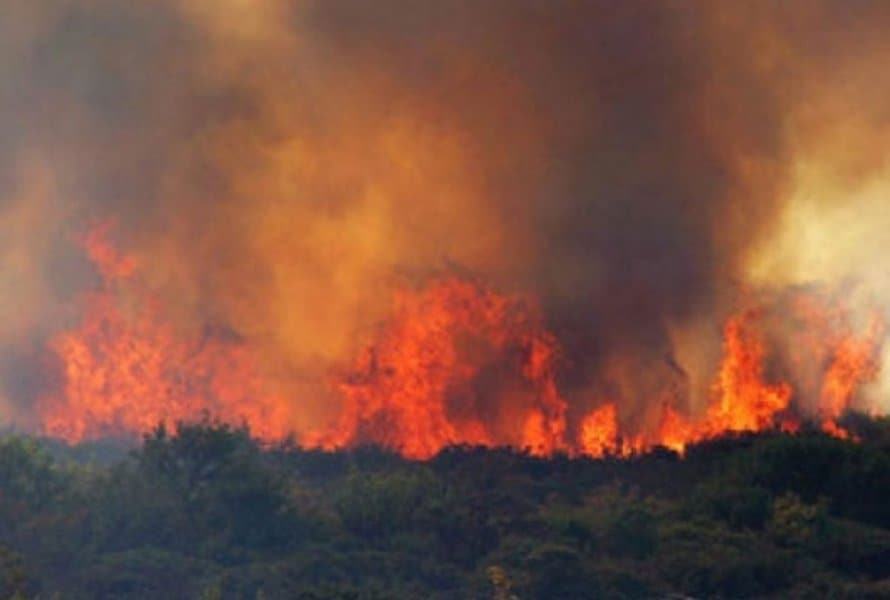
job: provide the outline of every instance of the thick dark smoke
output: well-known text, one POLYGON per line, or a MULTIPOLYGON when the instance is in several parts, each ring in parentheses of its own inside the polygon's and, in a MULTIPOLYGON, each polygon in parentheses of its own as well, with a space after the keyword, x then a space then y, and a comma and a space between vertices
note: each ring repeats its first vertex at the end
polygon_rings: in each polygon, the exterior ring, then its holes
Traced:
MULTIPOLYGON (((325 367, 351 354, 386 311, 391 285, 406 273, 425 275, 455 263, 504 289, 536 296, 566 352, 565 380, 580 408, 595 395, 615 396, 629 414, 668 389, 682 396, 699 386, 678 363, 676 339, 730 311, 752 253, 777 232, 801 156, 812 146, 830 155, 825 133, 843 132, 850 104, 832 86, 853 64, 867 71, 888 53, 883 34, 890 19, 885 3, 763 2, 317 1, 161 0, 152 2, 12 0, 0 23, 0 220, 8 230, 0 244, 5 273, 0 278, 0 383, 20 419, 43 385, 36 361, 45 338, 72 320, 72 301, 94 278, 69 239, 95 219, 115 219, 121 245, 133 251, 183 328, 224 325, 261 349, 270 374, 305 396, 325 367)), ((846 155, 843 173, 860 175, 882 163, 870 155, 880 138, 877 132, 846 155)), ((850 90, 861 101, 860 124, 880 123, 882 109, 865 88, 850 90)), ((695 343, 714 361, 716 330, 695 343)))
POLYGON ((423 120, 450 123, 449 128, 463 132, 474 166, 484 173, 485 200, 494 205, 507 232, 499 248, 508 280, 540 296, 572 363, 567 376, 584 389, 610 381, 625 389, 599 391, 622 396, 625 407, 636 398, 652 399, 656 390, 683 375, 673 368, 666 325, 713 309, 721 287, 733 281, 746 248, 766 230, 782 205, 778 196, 786 175, 782 100, 776 97, 779 73, 756 60, 756 35, 741 23, 722 23, 709 7, 649 3, 488 3, 441 3, 435 8, 402 5, 322 5, 310 14, 310 23, 333 47, 332 53, 345 69, 382 71, 391 89, 393 110, 421 111, 423 120), (604 371, 616 354, 622 358, 604 371))

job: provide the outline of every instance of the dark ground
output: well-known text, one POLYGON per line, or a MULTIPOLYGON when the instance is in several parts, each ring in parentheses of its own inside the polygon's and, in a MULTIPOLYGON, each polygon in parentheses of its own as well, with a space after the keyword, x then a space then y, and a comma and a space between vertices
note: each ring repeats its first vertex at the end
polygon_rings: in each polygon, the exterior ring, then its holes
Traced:
POLYGON ((850 419, 862 442, 841 441, 813 432, 791 437, 772 433, 711 441, 691 448, 684 459, 663 449, 631 460, 541 459, 506 450, 450 448, 426 463, 411 462, 376 447, 327 454, 290 447, 260 448, 245 431, 211 423, 157 431, 131 452, 112 442, 70 448, 53 442, 8 435, 0 439, 0 598, 339 599, 508 599, 665 598, 674 594, 702 598, 890 598, 890 420, 850 419))

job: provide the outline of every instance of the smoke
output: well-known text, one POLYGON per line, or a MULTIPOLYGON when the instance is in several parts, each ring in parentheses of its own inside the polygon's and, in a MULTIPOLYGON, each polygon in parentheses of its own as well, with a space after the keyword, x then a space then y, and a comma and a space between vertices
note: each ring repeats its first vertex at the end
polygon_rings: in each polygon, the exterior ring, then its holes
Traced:
POLYGON ((886 244, 888 115, 881 66, 887 64, 889 11, 883 3, 809 2, 695 3, 647 2, 405 1, 163 0, 147 3, 12 0, 0 25, 0 224, 9 232, 1 241, 0 385, 10 413, 21 421, 46 382, 35 362, 47 337, 76 318, 76 297, 95 283, 95 276, 70 241, 96 218, 116 221, 118 242, 135 256, 179 328, 197 331, 209 324, 232 331, 258 351, 267 377, 299 403, 306 423, 330 416, 321 381, 329 369, 356 353, 388 313, 392 288, 450 269, 467 270, 498 288, 536 297, 566 356, 562 377, 573 411, 586 410, 597 398, 612 397, 625 415, 643 414, 666 394, 700 406, 719 355, 719 324, 748 286, 778 286, 849 277, 884 282, 874 291, 881 306, 890 305, 890 284, 875 248, 886 244))

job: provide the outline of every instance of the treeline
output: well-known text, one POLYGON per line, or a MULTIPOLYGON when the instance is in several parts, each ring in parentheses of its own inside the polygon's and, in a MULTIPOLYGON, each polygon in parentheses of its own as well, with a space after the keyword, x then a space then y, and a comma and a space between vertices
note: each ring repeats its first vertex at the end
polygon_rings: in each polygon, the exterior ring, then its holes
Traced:
POLYGON ((412 462, 375 447, 332 453, 300 449, 292 444, 261 448, 245 430, 214 423, 156 429, 135 451, 92 445, 69 448, 52 442, 14 436, 0 438, 0 598, 254 599, 517 599, 666 598, 678 595, 697 598, 890 598, 890 421, 861 419, 850 424, 861 439, 857 444, 811 432, 794 436, 763 434, 717 440, 694 446, 683 459, 664 449, 631 459, 542 459, 504 449, 449 448, 428 462, 412 462))

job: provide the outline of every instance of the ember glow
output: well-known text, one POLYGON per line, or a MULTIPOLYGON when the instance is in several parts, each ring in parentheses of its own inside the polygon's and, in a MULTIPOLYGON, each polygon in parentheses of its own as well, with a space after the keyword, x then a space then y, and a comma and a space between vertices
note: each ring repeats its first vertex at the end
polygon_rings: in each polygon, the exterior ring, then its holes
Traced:
POLYGON ((293 438, 305 446, 332 448, 376 442, 422 460, 450 444, 507 445, 541 455, 627 456, 660 445, 680 451, 693 442, 729 433, 819 429, 842 437, 848 412, 890 413, 890 350, 885 343, 890 306, 890 275, 884 257, 890 244, 890 129, 886 115, 889 11, 884 3, 800 2, 796 3, 544 2, 235 1, 175 0, 129 3, 48 0, 13 3, 0 22, 0 76, 11 82, 0 93, 0 426, 76 440, 141 434, 158 423, 211 418, 248 426, 265 441, 293 438))

